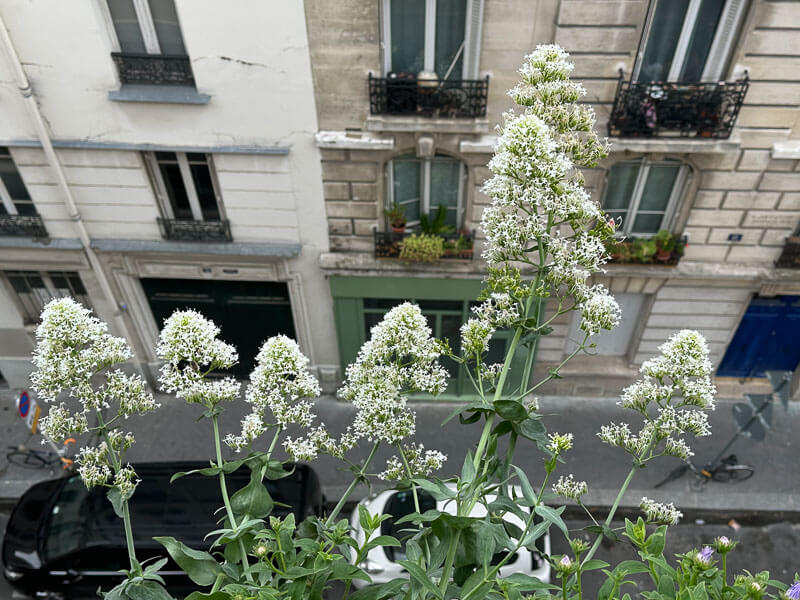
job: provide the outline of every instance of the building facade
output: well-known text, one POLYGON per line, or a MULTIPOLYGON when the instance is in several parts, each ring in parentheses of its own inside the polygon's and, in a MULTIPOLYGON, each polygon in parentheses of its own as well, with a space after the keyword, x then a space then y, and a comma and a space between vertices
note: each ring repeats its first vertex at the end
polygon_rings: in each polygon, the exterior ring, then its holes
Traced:
MULTIPOLYGON (((570 53, 576 66, 572 77, 586 85, 586 101, 596 109, 599 131, 607 130, 613 151, 598 168, 586 171, 587 189, 621 225, 624 238, 601 280, 616 294, 624 311, 621 327, 598 338, 597 356, 579 356, 562 371, 568 377, 552 383, 545 393, 613 396, 638 373, 638 367, 674 330, 698 328, 708 339, 721 393, 731 396, 760 387, 765 369, 795 370, 800 360, 797 323, 800 316, 800 273, 795 255, 800 199, 800 3, 762 0, 350 0, 338 3, 308 0, 305 6, 317 108, 325 206, 331 251, 321 256, 321 268, 329 275, 342 365, 353 359, 370 327, 391 304, 406 298, 417 300, 437 333, 457 345, 458 331, 481 284, 480 236, 474 234, 487 199, 481 191, 502 113, 512 105, 505 92, 515 84, 524 55, 539 43, 558 43, 570 53), (393 233, 385 210, 402 211, 409 230, 433 226, 438 211, 449 226, 445 257, 433 264, 398 261, 397 241, 407 234, 393 233)), ((535 370, 544 373, 570 353, 577 321, 563 317, 540 347, 535 370)), ((454 367, 450 396, 469 393, 463 374, 454 367)), ((505 342, 501 337, 491 351, 500 354, 505 342)))
POLYGON ((151 384, 157 363, 153 348, 163 319, 177 308, 193 307, 212 317, 222 328, 222 337, 239 346, 241 361, 236 374, 249 374, 258 345, 271 334, 284 333, 296 337, 323 381, 333 386, 338 366, 329 290, 317 262, 328 249, 319 152, 313 141, 317 128, 304 14, 300 3, 241 2, 221 8, 218 2, 191 0, 91 0, 75 3, 9 1, 0 6, 0 104, 0 374, 8 390, 27 388, 34 329, 41 307, 51 298, 70 294, 94 309, 116 334, 128 337, 151 384))

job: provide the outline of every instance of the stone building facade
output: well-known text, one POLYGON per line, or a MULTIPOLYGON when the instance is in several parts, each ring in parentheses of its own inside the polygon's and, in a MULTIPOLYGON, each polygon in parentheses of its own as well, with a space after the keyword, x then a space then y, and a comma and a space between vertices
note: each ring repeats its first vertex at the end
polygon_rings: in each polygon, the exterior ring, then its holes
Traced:
MULTIPOLYGON (((612 153, 599 167, 585 173, 591 195, 622 222, 635 261, 611 264, 602 279, 619 297, 624 313, 622 328, 598 341, 598 356, 578 357, 564 372, 571 376, 550 386, 549 393, 614 395, 667 336, 680 328, 698 328, 708 339, 721 393, 732 396, 760 387, 765 369, 795 369, 800 359, 796 323, 800 313, 800 271, 794 270, 800 207, 800 3, 764 0, 600 0, 417 0, 349 0, 338 3, 310 0, 305 5, 317 109, 325 206, 331 251, 319 259, 331 282, 341 362, 350 360, 380 311, 403 297, 418 300, 439 334, 453 338, 485 271, 479 259, 480 239, 475 240, 473 258, 412 265, 383 256, 390 226, 383 212, 398 201, 411 211, 409 222, 445 203, 451 223, 468 235, 476 228, 487 199, 480 191, 502 113, 511 106, 505 91, 513 85, 524 55, 539 43, 558 43, 570 53, 575 64, 573 76, 588 89, 584 100, 596 109, 599 131, 609 130, 612 153), (664 263, 646 254, 659 234, 684 251, 664 263), (459 179, 450 179, 451 193, 444 192, 448 168, 440 165, 459 165, 459 179), (488 78, 488 92, 473 87, 488 78)), ((563 317, 540 349, 536 369, 545 370, 569 354, 574 323, 563 317)))

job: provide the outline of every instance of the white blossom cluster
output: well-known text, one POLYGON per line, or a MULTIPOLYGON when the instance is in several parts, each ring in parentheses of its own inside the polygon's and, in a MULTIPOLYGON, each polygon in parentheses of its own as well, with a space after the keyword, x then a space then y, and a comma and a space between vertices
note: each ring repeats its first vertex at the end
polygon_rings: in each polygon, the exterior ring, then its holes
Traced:
POLYGON ((164 361, 159 378, 163 391, 174 394, 190 403, 202 403, 209 407, 224 401, 231 401, 239 395, 240 383, 233 377, 209 379, 205 377, 213 371, 230 368, 239 361, 236 349, 218 338, 220 330, 213 322, 194 310, 175 311, 165 320, 156 349, 157 356, 164 361))
POLYGON ((431 336, 431 331, 418 306, 410 303, 403 303, 390 310, 381 322, 372 328, 371 337, 361 348, 355 362, 347 367, 345 384, 339 391, 340 397, 353 403, 357 410, 351 432, 355 439, 365 438, 371 441, 382 441, 395 445, 415 432, 415 414, 406 407, 406 392, 411 390, 422 391, 438 394, 446 388, 448 373, 438 362, 442 349, 440 343, 431 336))
POLYGON ((694 454, 682 435, 708 436, 711 432, 707 411, 713 410, 715 389, 711 381, 711 364, 708 358, 708 347, 702 335, 693 330, 681 330, 659 347, 660 355, 644 362, 641 367, 642 379, 629 386, 623 391, 619 405, 636 411, 643 417, 644 423, 640 431, 635 435, 626 423, 603 425, 598 435, 603 442, 623 449, 641 460, 648 460, 660 453, 685 460, 694 454))
POLYGON ((460 328, 462 351, 469 356, 479 356, 488 351, 490 341, 497 328, 510 327, 520 316, 518 303, 510 294, 503 292, 492 292, 489 297, 480 304, 471 308, 476 317, 468 319, 460 328))
POLYGON ((618 325, 621 316, 621 312, 618 304, 614 298, 602 285, 597 285, 593 294, 586 299, 580 306, 581 310, 581 317, 580 328, 590 335, 598 334, 603 329, 610 330, 618 325))
MULTIPOLYGON (((89 430, 89 414, 111 407, 113 401, 118 402, 116 415, 126 418, 134 414, 143 414, 155 410, 158 406, 141 378, 112 367, 128 360, 133 355, 125 340, 109 335, 107 325, 92 315, 90 311, 70 298, 60 298, 48 303, 42 313, 41 322, 36 331, 37 342, 33 357, 35 370, 31 377, 34 388, 42 400, 53 404, 61 397, 76 399, 81 405, 77 411, 71 411, 64 401, 52 405, 40 424, 41 431, 50 439, 60 441, 72 434, 80 434, 89 430)), ((119 465, 123 454, 135 442, 132 434, 112 429, 106 431, 110 446, 103 442, 96 447, 85 446, 78 453, 76 460, 79 474, 87 487, 110 484, 124 493, 133 491, 135 475, 129 477, 127 472, 114 475, 113 464, 119 465)))
POLYGON ((650 499, 646 497, 643 497, 640 504, 640 508, 644 513, 647 521, 655 524, 676 525, 683 514, 676 509, 673 503, 663 504, 650 499))
POLYGON ((584 481, 576 481, 571 473, 568 477, 560 476, 558 481, 552 487, 553 493, 557 495, 565 497, 576 502, 580 502, 580 498, 588 492, 588 484, 584 481))
POLYGON ((329 455, 335 458, 343 458, 345 452, 355 446, 357 440, 350 431, 346 432, 337 440, 331 437, 324 424, 321 424, 315 428, 310 429, 305 437, 294 438, 288 437, 284 442, 284 448, 288 455, 295 461, 314 461, 320 453, 329 455))
POLYGON ((574 437, 572 433, 563 434, 555 433, 556 432, 548 434, 548 440, 547 449, 551 452, 556 455, 560 454, 572 448, 574 437))
POLYGON ((272 421, 282 429, 293 423, 308 429, 314 420, 311 401, 306 399, 320 395, 320 388, 317 380, 307 369, 309 359, 303 354, 295 341, 282 334, 270 338, 263 344, 256 358, 256 365, 250 377, 250 382, 246 394, 246 401, 252 405, 252 411, 242 420, 242 432, 239 436, 228 435, 225 440, 227 444, 238 451, 248 446, 267 429, 265 414, 268 409, 272 414, 272 421))
POLYGON ((392 456, 387 461, 385 470, 378 474, 379 478, 386 481, 394 481, 418 477, 426 477, 442 467, 447 458, 442 452, 434 450, 426 450, 422 444, 411 444, 402 446, 402 451, 409 468, 410 475, 406 469, 400 456, 392 456))

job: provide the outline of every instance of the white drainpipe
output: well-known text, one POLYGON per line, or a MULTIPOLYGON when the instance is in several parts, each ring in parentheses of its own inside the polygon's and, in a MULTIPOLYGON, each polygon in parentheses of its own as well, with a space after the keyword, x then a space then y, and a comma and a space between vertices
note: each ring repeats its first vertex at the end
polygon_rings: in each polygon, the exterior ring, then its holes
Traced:
POLYGON ((108 278, 98 257, 91 246, 91 240, 75 201, 60 162, 54 150, 50 136, 41 114, 31 86, 16 51, 1 13, 0 16, 0 35, 10 63, 14 70, 18 88, 24 99, 27 110, 36 128, 38 138, 46 155, 48 163, 52 170, 68 212, 78 231, 79 238, 91 266, 100 284, 103 294, 114 309, 114 316, 121 333, 130 343, 132 339, 127 326, 123 318, 108 278))

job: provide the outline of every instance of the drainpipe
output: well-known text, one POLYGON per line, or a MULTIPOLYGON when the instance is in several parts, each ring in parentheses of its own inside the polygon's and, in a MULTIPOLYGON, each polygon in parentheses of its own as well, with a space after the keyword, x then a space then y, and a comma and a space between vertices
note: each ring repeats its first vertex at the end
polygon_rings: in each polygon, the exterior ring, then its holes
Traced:
POLYGON ((31 86, 16 51, 1 13, 0 15, 0 35, 10 63, 14 70, 17 86, 24 99, 27 110, 35 126, 38 138, 46 155, 48 163, 56 178, 56 183, 68 212, 78 231, 80 242, 92 268, 100 284, 103 294, 114 309, 114 316, 120 331, 130 344, 131 337, 127 326, 123 318, 108 278, 98 257, 91 246, 91 240, 66 179, 64 171, 54 150, 50 136, 40 111, 31 86))

